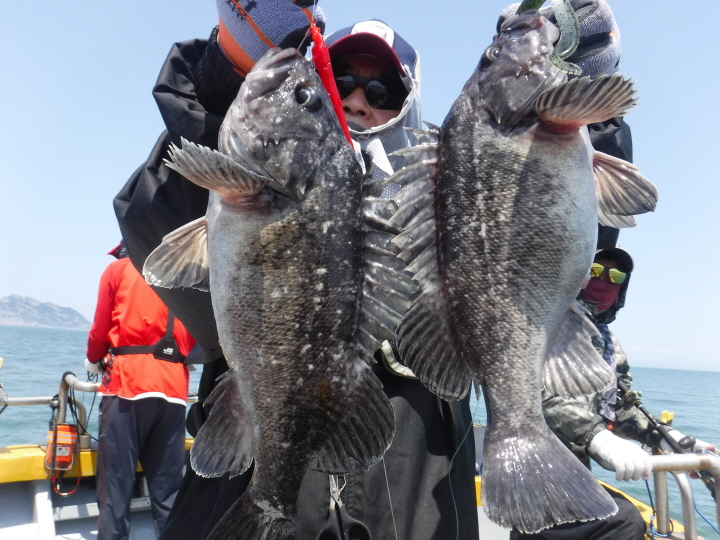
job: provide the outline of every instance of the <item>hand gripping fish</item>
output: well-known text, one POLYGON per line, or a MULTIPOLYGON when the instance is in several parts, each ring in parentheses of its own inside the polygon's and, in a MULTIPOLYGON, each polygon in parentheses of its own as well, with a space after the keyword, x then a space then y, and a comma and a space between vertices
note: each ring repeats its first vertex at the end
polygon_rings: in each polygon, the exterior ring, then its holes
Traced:
MULTIPOLYGON (((361 169, 343 134, 328 97, 311 63, 293 50, 273 49, 260 59, 243 84, 220 129, 218 152, 183 141, 183 149, 171 148, 169 166, 211 192, 207 216, 168 235, 145 263, 144 274, 149 284, 166 287, 194 287, 211 291, 220 342, 231 369, 206 401, 215 403, 191 450, 191 464, 199 476, 240 475, 255 460, 254 476, 246 494, 228 511, 210 535, 210 539, 293 539, 298 490, 307 467, 335 474, 347 472, 350 458, 368 467, 378 461, 391 442, 394 432, 393 408, 367 364, 383 339, 389 338, 409 304, 383 300, 382 275, 393 274, 373 252, 373 234, 363 229, 363 181, 361 169)), ((390 266, 405 266, 388 251, 384 256, 390 266)), ((408 277, 407 288, 415 287, 408 277)), ((388 245, 392 235, 384 235, 388 245)))
POLYGON ((436 394, 450 400, 465 396, 473 380, 483 386, 489 420, 485 436, 482 497, 487 516, 500 525, 531 533, 555 524, 606 517, 616 512, 615 504, 590 473, 547 428, 542 415, 541 391, 545 366, 545 385, 553 394, 576 395, 603 388, 613 379, 608 367, 592 346, 591 337, 597 332, 575 299, 588 276, 596 245, 597 223, 623 227, 634 224, 632 215, 654 209, 658 191, 630 164, 592 150, 585 125, 622 115, 635 104, 633 84, 619 76, 571 79, 550 60, 559 30, 536 11, 528 11, 508 20, 484 55, 441 127, 417 133, 420 145, 400 151, 409 164, 388 180, 405 186, 392 198, 397 210, 387 221, 403 230, 394 241, 422 291, 398 327, 400 359, 436 394))

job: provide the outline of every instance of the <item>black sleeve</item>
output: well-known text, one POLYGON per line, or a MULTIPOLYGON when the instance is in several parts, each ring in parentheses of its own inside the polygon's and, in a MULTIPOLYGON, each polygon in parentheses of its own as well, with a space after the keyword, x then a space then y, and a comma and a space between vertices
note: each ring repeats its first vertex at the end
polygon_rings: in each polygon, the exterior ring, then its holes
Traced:
MULTIPOLYGON (((167 129, 162 133, 145 163, 139 167, 114 199, 114 207, 122 235, 127 247, 129 256, 135 267, 141 271, 146 258, 161 242, 163 237, 181 226, 204 216, 207 208, 208 192, 192 183, 163 164, 170 142, 181 145, 181 138, 216 149, 218 132, 226 111, 237 92, 242 80, 230 67, 218 47, 213 33, 209 41, 195 40, 174 44, 156 82, 153 93, 167 129)), ((210 294, 192 289, 170 289, 154 288, 161 298, 183 323, 202 348, 206 362, 222 357, 212 309, 210 294)))

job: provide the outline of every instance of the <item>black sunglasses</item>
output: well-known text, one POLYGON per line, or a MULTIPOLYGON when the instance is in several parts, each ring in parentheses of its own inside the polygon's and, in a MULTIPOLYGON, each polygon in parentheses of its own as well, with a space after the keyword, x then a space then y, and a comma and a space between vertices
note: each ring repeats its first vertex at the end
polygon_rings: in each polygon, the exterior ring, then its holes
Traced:
POLYGON ((409 92, 404 89, 394 88, 389 84, 378 79, 368 78, 350 74, 335 77, 336 84, 341 99, 345 99, 359 86, 363 86, 366 99, 371 108, 385 110, 400 110, 409 92))

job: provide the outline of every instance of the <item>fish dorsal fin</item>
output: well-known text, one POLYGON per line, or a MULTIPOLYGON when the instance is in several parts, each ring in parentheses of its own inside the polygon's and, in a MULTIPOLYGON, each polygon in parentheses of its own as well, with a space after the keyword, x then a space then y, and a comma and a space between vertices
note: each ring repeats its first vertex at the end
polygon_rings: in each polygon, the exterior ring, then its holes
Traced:
POLYGON ((395 432, 395 419, 391 402, 382 390, 382 384, 367 365, 357 365, 347 361, 348 368, 353 371, 360 369, 359 373, 353 373, 332 388, 333 395, 340 405, 336 407, 327 407, 317 412, 326 414, 319 421, 317 432, 326 434, 328 438, 310 463, 310 468, 330 474, 341 474, 352 470, 351 458, 368 468, 379 460, 390 445, 395 432), (359 382, 346 385, 345 381, 359 378, 359 382), (324 425, 323 419, 329 423, 324 425))
POLYGON ((584 77, 565 82, 542 94, 535 101, 534 108, 542 122, 568 129, 574 129, 589 124, 604 121, 614 117, 625 115, 629 109, 636 104, 634 81, 625 79, 618 74, 601 76, 596 79, 584 77))
POLYGON ((592 337, 601 335, 588 317, 584 309, 577 301, 573 301, 566 312, 546 359, 543 376, 545 389, 551 394, 566 397, 595 393, 602 390, 614 381, 614 375, 608 365, 592 344, 592 337))
POLYGON ((392 241, 400 252, 398 257, 408 264, 407 271, 412 274, 421 292, 414 299, 409 311, 404 315, 396 333, 401 361, 434 393, 446 400, 456 400, 464 397, 470 387, 471 372, 456 347, 443 290, 439 286, 440 280, 438 262, 437 227, 435 208, 436 179, 438 172, 439 130, 432 126, 430 131, 414 132, 422 144, 397 152, 407 159, 408 165, 387 180, 402 185, 402 189, 391 198, 399 207, 390 220, 405 230, 392 241))
POLYGON ((392 200, 379 198, 373 194, 382 189, 380 183, 365 185, 364 208, 364 221, 365 233, 363 259, 363 281, 360 316, 358 327, 358 347, 363 358, 369 363, 374 363, 374 353, 381 348, 382 342, 394 338, 396 329, 403 315, 409 309, 411 296, 417 293, 417 287, 410 274, 405 271, 406 264, 396 257, 396 249, 391 242, 402 229, 389 222, 398 206, 392 200))
POLYGON ((204 217, 189 223, 166 235, 159 246, 147 257, 143 269, 143 275, 148 284, 159 287, 168 288, 179 288, 184 287, 197 289, 203 291, 209 291, 209 277, 207 243, 207 223, 204 217))
POLYGON ((256 452, 253 431, 253 422, 247 416, 239 386, 236 372, 232 369, 220 377, 218 384, 205 401, 206 404, 214 403, 207 420, 200 429, 190 451, 190 459, 194 472, 203 477, 217 477, 229 471, 231 478, 244 472, 249 466, 256 452))
POLYGON ((278 183, 266 171, 258 171, 256 166, 235 160, 220 152, 207 147, 195 144, 182 138, 182 149, 171 143, 169 151, 170 160, 163 160, 168 167, 178 172, 197 185, 217 193, 224 199, 250 199, 260 194, 264 187, 268 186, 286 195, 290 195, 285 187, 278 183))
POLYGON ((600 152, 595 152, 593 158, 593 166, 596 191, 598 202, 598 214, 600 224, 619 228, 623 227, 634 226, 635 221, 631 216, 655 210, 658 198, 658 191, 654 184, 641 175, 637 167, 628 162, 600 152))

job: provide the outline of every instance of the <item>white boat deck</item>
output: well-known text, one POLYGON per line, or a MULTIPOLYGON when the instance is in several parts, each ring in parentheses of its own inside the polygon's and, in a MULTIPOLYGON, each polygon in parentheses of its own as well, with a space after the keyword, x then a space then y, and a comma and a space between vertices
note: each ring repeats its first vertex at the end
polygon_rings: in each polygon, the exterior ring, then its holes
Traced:
MULTIPOLYGON (((97 540, 97 521, 98 509, 95 497, 95 490, 87 485, 81 485, 76 493, 68 497, 62 497, 54 493, 48 480, 37 480, 29 482, 17 482, 0 484, 0 538, 4 540, 97 540)), ((150 510, 149 498, 145 497, 134 499, 131 508, 131 525, 130 540, 155 540, 156 536, 150 510)))

